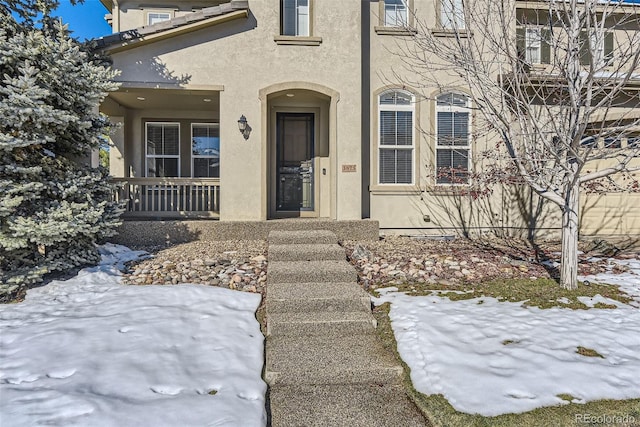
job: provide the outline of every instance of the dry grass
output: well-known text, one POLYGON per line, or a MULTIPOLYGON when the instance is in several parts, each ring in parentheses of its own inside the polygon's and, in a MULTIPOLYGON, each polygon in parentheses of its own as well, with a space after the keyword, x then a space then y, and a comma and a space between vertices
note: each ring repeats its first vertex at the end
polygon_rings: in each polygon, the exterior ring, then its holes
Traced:
MULTIPOLYGON (((523 306, 537 307, 544 309, 556 307, 575 309, 589 309, 589 307, 578 300, 578 297, 592 297, 599 295, 627 304, 631 301, 630 297, 615 286, 602 284, 580 285, 577 290, 567 290, 560 287, 553 279, 499 279, 479 283, 454 285, 448 284, 415 284, 395 285, 401 291, 411 295, 430 295, 436 293, 446 297, 453 301, 485 297, 492 297, 502 301, 517 302, 523 301, 523 306)), ((593 308, 614 309, 617 307, 611 304, 597 303, 593 308)))
POLYGON ((592 357, 605 358, 605 357, 596 351, 596 350, 580 346, 578 346, 576 352, 578 354, 583 355, 581 356, 592 357))

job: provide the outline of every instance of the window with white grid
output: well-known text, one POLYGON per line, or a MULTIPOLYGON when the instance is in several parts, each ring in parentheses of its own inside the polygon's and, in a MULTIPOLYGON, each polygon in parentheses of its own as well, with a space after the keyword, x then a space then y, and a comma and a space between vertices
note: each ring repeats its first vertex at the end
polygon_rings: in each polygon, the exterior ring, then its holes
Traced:
POLYGON ((154 24, 169 20, 171 19, 171 14, 167 12, 149 12, 147 15, 147 25, 154 25, 154 24))
POLYGON ((309 2, 312 0, 281 0, 281 35, 290 36, 310 36, 310 11, 309 2))
POLYGON ((463 0, 441 0, 440 7, 440 22, 443 29, 456 29, 460 30, 465 29, 464 8, 463 0))
POLYGON ((407 0, 384 0, 384 25, 391 27, 406 27, 408 24, 408 15, 407 0))
POLYGON ((414 158, 415 149, 414 132, 415 101, 412 94, 404 91, 394 90, 382 93, 379 97, 378 168, 378 184, 413 184, 414 158))
POLYGON ((158 122, 146 122, 146 176, 149 177, 180 177, 180 127, 179 123, 158 122))
POLYGON ((216 123, 193 123, 191 127, 192 149, 192 177, 219 178, 220 174, 220 144, 219 125, 216 123))
POLYGON ((470 98, 465 95, 454 93, 446 93, 438 96, 436 110, 436 183, 453 185, 460 184, 468 184, 470 167, 470 137, 471 119, 470 98))

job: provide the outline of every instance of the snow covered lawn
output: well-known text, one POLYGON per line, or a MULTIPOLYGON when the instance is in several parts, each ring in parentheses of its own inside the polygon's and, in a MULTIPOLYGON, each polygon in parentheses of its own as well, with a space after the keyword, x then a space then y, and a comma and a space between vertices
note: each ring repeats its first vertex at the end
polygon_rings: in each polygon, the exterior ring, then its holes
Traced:
POLYGON ((41 425, 124 426, 146 425, 151 426, 262 426, 266 424, 265 401, 266 386, 261 377, 263 361, 263 337, 254 313, 260 302, 260 295, 198 285, 156 286, 123 286, 114 264, 140 255, 123 247, 108 245, 103 247, 103 262, 98 267, 82 270, 76 278, 30 290, 25 301, 19 304, 0 305, 0 425, 23 426, 41 425))
POLYGON ((605 274, 587 277, 592 282, 613 283, 634 297, 633 307, 599 296, 586 303, 599 301, 619 306, 615 309, 572 310, 564 308, 541 309, 534 307, 522 307, 519 303, 501 302, 494 298, 479 298, 457 301, 438 296, 409 296, 389 288, 382 290, 380 298, 374 299, 376 305, 391 301, 390 316, 400 355, 410 368, 412 381, 417 390, 427 395, 442 394, 457 411, 488 416, 524 412, 540 407, 566 403, 558 395, 571 395, 579 402, 606 399, 623 399, 640 398, 640 273, 640 260, 623 261, 631 270, 623 275, 605 274), (605 358, 583 356, 575 352, 579 346, 595 350, 605 358))

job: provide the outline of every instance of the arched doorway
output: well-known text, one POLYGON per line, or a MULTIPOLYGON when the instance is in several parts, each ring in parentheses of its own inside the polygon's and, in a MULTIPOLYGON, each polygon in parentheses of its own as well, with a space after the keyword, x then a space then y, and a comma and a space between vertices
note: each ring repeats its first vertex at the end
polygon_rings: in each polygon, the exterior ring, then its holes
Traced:
POLYGON ((335 218, 335 172, 335 113, 338 96, 336 92, 322 86, 300 82, 275 85, 261 91, 261 100, 263 104, 263 124, 265 128, 263 145, 265 212, 266 218, 335 218))

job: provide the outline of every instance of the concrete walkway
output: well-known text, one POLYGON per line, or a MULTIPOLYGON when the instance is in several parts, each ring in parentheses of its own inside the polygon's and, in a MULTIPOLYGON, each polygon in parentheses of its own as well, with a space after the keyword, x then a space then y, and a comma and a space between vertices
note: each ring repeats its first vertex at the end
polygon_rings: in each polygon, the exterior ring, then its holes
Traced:
POLYGON ((338 245, 336 234, 325 230, 273 231, 269 233, 266 309, 267 328, 265 377, 270 387, 271 425, 275 427, 288 426, 424 426, 428 423, 406 396, 401 384, 402 368, 378 341, 375 331, 375 321, 371 313, 370 298, 357 283, 357 272, 346 260, 344 249, 338 245))

